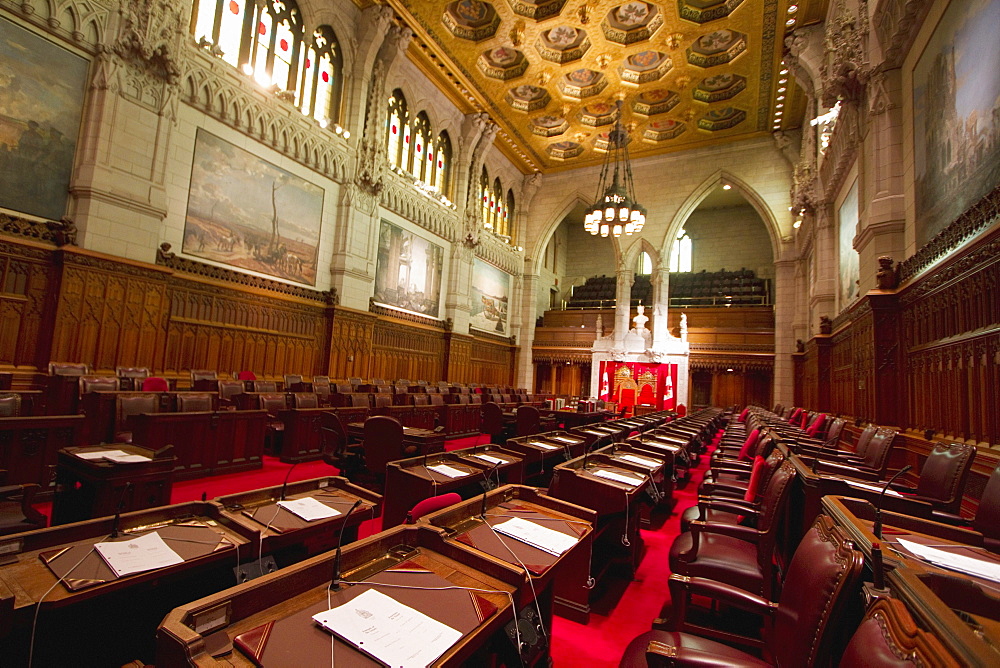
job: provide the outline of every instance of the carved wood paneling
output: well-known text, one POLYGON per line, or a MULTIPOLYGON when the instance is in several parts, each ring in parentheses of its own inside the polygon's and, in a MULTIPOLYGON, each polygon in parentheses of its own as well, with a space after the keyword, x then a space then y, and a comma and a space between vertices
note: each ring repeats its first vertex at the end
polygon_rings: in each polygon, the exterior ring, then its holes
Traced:
POLYGON ((513 384, 513 379, 516 352, 517 348, 511 344, 475 338, 471 346, 470 362, 476 381, 489 385, 500 385, 505 386, 513 384))
POLYGON ((333 318, 330 342, 329 366, 327 375, 342 379, 352 377, 371 378, 372 343, 374 327, 377 317, 371 314, 338 307, 333 318))
POLYGON ((36 368, 47 361, 39 358, 39 341, 49 341, 49 328, 45 324, 47 295, 51 294, 51 284, 50 267, 52 250, 0 241, 0 364, 18 367, 36 368))
POLYGON ((373 328, 370 373, 369 377, 393 379, 424 380, 433 382, 444 378, 445 346, 444 332, 416 326, 380 317, 373 328))
POLYGON ((452 333, 448 335, 448 352, 447 381, 462 383, 474 382, 472 364, 472 338, 461 334, 452 333))

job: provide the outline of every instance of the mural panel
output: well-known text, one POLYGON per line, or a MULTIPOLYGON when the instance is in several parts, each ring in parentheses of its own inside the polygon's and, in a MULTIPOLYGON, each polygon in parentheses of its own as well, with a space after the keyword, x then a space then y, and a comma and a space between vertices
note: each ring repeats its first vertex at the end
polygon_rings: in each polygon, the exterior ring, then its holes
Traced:
POLYGON ((918 245, 923 245, 1000 181, 1000 62, 1000 49, 996 48, 996 26, 1000 25, 1000 0, 954 0, 942 17, 913 71, 914 145, 916 228, 918 245))
POLYGON ((248 270, 311 285, 316 283, 318 249, 325 191, 320 187, 199 128, 197 133, 183 243, 183 253, 248 270))
POLYGON ((859 256, 852 243, 856 233, 859 216, 858 181, 855 180, 838 211, 839 239, 838 248, 839 270, 839 304, 841 310, 847 307, 858 294, 859 267, 859 256))
POLYGON ((437 318, 439 313, 444 251, 442 247, 382 219, 381 223, 376 270, 374 300, 379 303, 437 318))
POLYGON ((510 275, 476 258, 473 265, 471 313, 470 327, 504 336, 509 335, 508 309, 510 282, 510 275))
POLYGON ((0 206, 16 211, 57 221, 65 214, 68 192, 87 81, 88 61, 0 17, 0 110, 0 206))

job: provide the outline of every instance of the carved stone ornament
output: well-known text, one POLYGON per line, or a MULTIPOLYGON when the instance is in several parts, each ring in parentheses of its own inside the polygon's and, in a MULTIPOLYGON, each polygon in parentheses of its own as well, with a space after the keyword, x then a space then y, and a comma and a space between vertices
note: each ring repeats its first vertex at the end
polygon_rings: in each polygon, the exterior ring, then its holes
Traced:
POLYGON ((791 191, 791 206, 795 212, 803 211, 807 213, 812 213, 819 209, 820 201, 816 193, 816 175, 814 166, 807 161, 800 161, 793 169, 793 183, 791 191))
POLYGON ((77 243, 78 229, 73 220, 67 217, 63 217, 59 222, 49 221, 47 224, 53 234, 53 242, 58 246, 72 245, 76 247, 77 243))
POLYGON ((828 335, 832 333, 832 323, 831 319, 827 316, 821 316, 819 323, 820 334, 828 335))
POLYGON ((827 24, 825 44, 825 61, 820 69, 822 83, 821 100, 825 107, 832 107, 839 100, 856 103, 862 100, 870 72, 865 46, 868 34, 868 17, 867 0, 859 0, 858 15, 854 15, 846 5, 845 0, 836 0, 835 18, 827 24))
POLYGON ((804 353, 805 351, 805 346, 804 342, 800 339, 797 339, 795 344, 796 346, 796 353, 804 353))
POLYGON ((879 290, 894 290, 898 285, 898 275, 896 269, 893 265, 894 261, 890 256, 880 256, 878 259, 879 266, 876 276, 877 286, 879 290))
POLYGON ((119 6, 117 37, 112 50, 126 60, 139 60, 170 84, 175 84, 181 74, 177 60, 183 31, 184 4, 161 0, 150 2, 143 0, 128 0, 119 6))
POLYGON ((466 248, 473 249, 480 245, 480 239, 478 233, 471 232, 467 233, 462 242, 466 248))

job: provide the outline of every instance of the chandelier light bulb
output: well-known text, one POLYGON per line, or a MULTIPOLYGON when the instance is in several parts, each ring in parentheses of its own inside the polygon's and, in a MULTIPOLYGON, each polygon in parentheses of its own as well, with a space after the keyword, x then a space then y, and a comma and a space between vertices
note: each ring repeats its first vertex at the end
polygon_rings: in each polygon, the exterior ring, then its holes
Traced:
POLYGON ((614 237, 620 237, 622 233, 622 226, 619 224, 614 224, 612 232, 614 237))
POLYGON ((609 234, 609 226, 606 222, 600 226, 600 233, 602 237, 607 237, 609 234))

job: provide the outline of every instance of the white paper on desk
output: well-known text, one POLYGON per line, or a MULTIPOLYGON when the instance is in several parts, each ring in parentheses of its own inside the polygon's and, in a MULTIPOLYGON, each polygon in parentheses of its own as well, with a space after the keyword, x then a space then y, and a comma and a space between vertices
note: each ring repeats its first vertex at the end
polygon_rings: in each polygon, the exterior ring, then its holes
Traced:
POLYGON ((104 458, 116 463, 135 463, 152 461, 152 459, 143 455, 122 453, 123 454, 111 454, 105 453, 104 458))
MULTIPOLYGON (((851 479, 837 478, 852 487, 856 487, 876 492, 881 492, 884 486, 885 485, 878 485, 855 481, 856 480, 851 479)), ((902 497, 902 495, 894 490, 888 488, 885 493, 889 496, 902 497)))
POLYGON ((503 464, 508 463, 506 459, 496 457, 488 455, 480 454, 476 454, 472 456, 474 456, 481 460, 485 461, 492 464, 503 464))
POLYGON ((494 530, 549 553, 558 557, 577 543, 577 538, 521 518, 513 518, 493 526, 494 530))
POLYGON ((644 481, 644 479, 638 479, 632 476, 627 475, 604 469, 596 469, 591 471, 595 475, 599 477, 634 486, 641 485, 644 481))
POLYGON ((300 518, 308 522, 337 516, 343 513, 323 503, 312 497, 306 497, 304 498, 278 501, 277 505, 294 514, 300 518))
MULTIPOLYGON (((908 551, 929 562, 939 566, 971 575, 996 582, 1000 582, 1000 562, 984 560, 953 553, 943 550, 922 545, 913 541, 897 538, 897 542, 908 551)), ((963 546, 956 543, 956 549, 963 546)))
POLYGON ((552 444, 536 441, 529 441, 528 444, 548 450, 554 450, 560 447, 552 444))
POLYGON ((580 443, 580 439, 573 439, 568 437, 562 436, 553 436, 552 439, 563 443, 572 444, 580 443))
POLYGON ((111 569, 120 577, 127 575, 165 567, 182 563, 185 561, 165 543, 156 531, 147 534, 121 541, 95 543, 95 548, 111 569))
POLYGON ((81 459, 90 460, 95 460, 113 457, 114 456, 127 456, 126 452, 116 449, 112 450, 105 450, 86 452, 78 452, 74 454, 81 459))
POLYGON ((450 466, 446 464, 437 464, 439 465, 427 466, 428 470, 433 471, 451 478, 455 478, 464 477, 471 474, 467 472, 450 466))
POLYGON ((623 455, 620 455, 620 459, 642 466, 653 468, 659 467, 660 463, 654 460, 645 458, 630 454, 623 455))
POLYGON ((365 653, 393 668, 426 667, 436 660, 462 637, 462 633, 374 589, 369 589, 346 603, 313 616, 314 620, 327 630, 350 643, 365 653))

